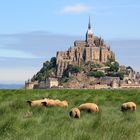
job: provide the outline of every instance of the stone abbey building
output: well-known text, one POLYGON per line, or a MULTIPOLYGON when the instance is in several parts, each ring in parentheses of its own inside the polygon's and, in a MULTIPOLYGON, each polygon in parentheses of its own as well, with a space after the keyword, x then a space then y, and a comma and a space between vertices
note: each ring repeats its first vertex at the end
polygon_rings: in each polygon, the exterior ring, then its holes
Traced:
POLYGON ((69 48, 66 52, 62 52, 62 51, 57 52, 57 57, 56 55, 57 63, 57 77, 62 77, 62 75, 64 71, 67 67, 67 66, 71 64, 74 65, 80 65, 82 61, 83 62, 87 62, 90 61, 96 63, 103 63, 107 62, 108 59, 111 59, 115 61, 115 55, 110 49, 104 42, 104 41, 101 37, 97 37, 93 34, 91 26, 90 19, 89 20, 88 29, 86 34, 86 38, 87 39, 78 41, 80 40, 74 42, 74 46, 69 48))

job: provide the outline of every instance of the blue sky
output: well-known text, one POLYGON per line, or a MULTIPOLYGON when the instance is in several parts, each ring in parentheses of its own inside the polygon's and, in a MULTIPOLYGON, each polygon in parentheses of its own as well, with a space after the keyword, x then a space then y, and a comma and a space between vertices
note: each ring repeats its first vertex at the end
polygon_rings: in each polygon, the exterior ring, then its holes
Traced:
POLYGON ((0 72, 0 83, 22 83, 29 78, 40 69, 44 61, 50 59, 50 57, 55 56, 56 50, 65 50, 71 45, 73 45, 73 41, 77 39, 84 39, 86 30, 87 30, 88 17, 91 16, 92 26, 94 34, 98 36, 102 36, 106 40, 107 44, 111 46, 111 48, 116 54, 117 60, 122 64, 128 65, 132 65, 137 71, 140 71, 139 53, 140 51, 140 29, 139 31, 140 20, 139 16, 140 10, 140 0, 99 0, 101 1, 93 0, 63 0, 59 1, 53 0, 9 0, 5 0, 0 2, 0 72))

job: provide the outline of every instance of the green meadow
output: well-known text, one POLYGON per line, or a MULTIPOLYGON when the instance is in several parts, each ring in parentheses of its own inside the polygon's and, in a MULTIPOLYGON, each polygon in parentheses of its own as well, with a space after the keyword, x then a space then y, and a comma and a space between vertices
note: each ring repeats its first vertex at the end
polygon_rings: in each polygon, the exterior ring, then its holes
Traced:
POLYGON ((132 89, 128 90, 0 90, 0 140, 140 140, 140 90, 136 89, 132 89), (29 100, 34 100, 43 98, 44 97, 56 99, 65 100, 69 101, 69 105, 67 108, 53 107, 48 108, 43 106, 39 107, 31 107, 25 102, 29 100), (69 112, 72 107, 76 107, 85 102, 91 102, 95 103, 99 106, 100 112, 98 113, 93 113, 81 112, 81 119, 74 119, 69 117, 69 112), (134 112, 127 112, 123 113, 119 110, 122 103, 128 101, 134 101, 137 105, 137 110, 134 112))

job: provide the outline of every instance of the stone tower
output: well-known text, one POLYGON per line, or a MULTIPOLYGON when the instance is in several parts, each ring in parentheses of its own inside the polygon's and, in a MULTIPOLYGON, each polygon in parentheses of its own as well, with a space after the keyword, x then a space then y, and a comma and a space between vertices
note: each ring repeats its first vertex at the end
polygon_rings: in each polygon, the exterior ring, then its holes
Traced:
POLYGON ((90 18, 89 16, 89 20, 88 29, 86 35, 86 42, 89 44, 93 44, 94 42, 94 38, 91 26, 90 18))
POLYGON ((96 62, 105 63, 109 60, 107 59, 111 59, 115 61, 115 55, 110 49, 104 42, 104 40, 100 37, 98 37, 94 36, 91 26, 90 18, 89 17, 88 29, 86 33, 86 39, 84 40, 77 40, 74 42, 74 46, 71 46, 66 52, 62 52, 62 51, 57 52, 56 57, 57 61, 57 77, 62 77, 64 71, 67 67, 67 66, 71 64, 74 65, 79 65, 82 63, 80 62, 85 62, 85 63, 90 61, 91 62, 98 63, 96 62))

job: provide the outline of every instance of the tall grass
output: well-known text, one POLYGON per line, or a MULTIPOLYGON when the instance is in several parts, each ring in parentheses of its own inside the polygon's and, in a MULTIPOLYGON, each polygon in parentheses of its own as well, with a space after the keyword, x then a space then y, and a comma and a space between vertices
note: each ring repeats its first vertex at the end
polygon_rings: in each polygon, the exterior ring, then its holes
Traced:
POLYGON ((5 140, 139 140, 140 138, 140 90, 134 89, 136 90, 0 90, 0 139, 5 140), (31 107, 25 102, 28 100, 33 100, 42 98, 45 97, 63 100, 68 100, 69 105, 67 108, 49 107, 51 108, 39 107, 31 107), (100 111, 99 113, 91 113, 81 112, 81 119, 73 119, 69 117, 69 111, 72 107, 77 106, 86 102, 93 102, 99 105, 100 111), (133 101, 137 104, 137 108, 136 112, 131 112, 121 113, 120 108, 121 104, 127 101, 133 101), (29 116, 28 113, 33 113, 29 116))

